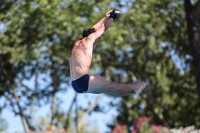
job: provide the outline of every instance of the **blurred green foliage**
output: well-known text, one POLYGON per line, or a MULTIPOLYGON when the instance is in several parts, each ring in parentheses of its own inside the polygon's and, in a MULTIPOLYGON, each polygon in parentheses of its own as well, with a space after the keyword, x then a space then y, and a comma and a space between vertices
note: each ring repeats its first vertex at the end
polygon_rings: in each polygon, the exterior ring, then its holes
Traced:
MULTIPOLYGON (((152 1, 141 0, 137 0, 133 2, 124 3, 124 7, 129 11, 121 17, 119 24, 126 24, 119 31, 123 31, 126 27, 129 32, 128 36, 123 36, 124 40, 133 39, 129 41, 125 41, 122 46, 123 49, 124 43, 132 47, 132 50, 128 53, 124 51, 124 55, 126 55, 119 64, 121 65, 123 62, 127 62, 127 65, 122 65, 121 69, 125 68, 124 71, 127 72, 127 83, 131 83, 131 79, 128 75, 128 71, 132 71, 138 79, 146 81, 148 85, 145 91, 139 96, 131 95, 123 98, 118 109, 119 113, 116 121, 122 124, 127 124, 130 128, 134 119, 142 115, 146 115, 152 117, 152 122, 156 124, 161 124, 167 127, 172 127, 194 125, 199 128, 200 126, 200 109, 197 102, 198 97, 196 89, 196 85, 194 71, 191 65, 192 60, 186 29, 185 13, 184 12, 183 1, 160 1, 156 0, 152 1)), ((119 69, 118 65, 112 65, 119 69)), ((118 80, 121 81, 122 77, 118 80)))
MULTIPOLYGON (((194 71, 191 65, 192 59, 188 42, 185 17, 183 5, 183 1, 171 0, 172 1, 146 0, 101 1, 99 0, 59 0, 55 1, 49 0, 4 0, 2 8, 0 23, 0 96, 6 98, 5 107, 10 107, 16 115, 20 115, 17 103, 21 106, 23 111, 27 111, 29 106, 42 106, 48 104, 52 104, 52 124, 56 124, 59 120, 59 106, 61 103, 56 95, 59 92, 67 91, 70 85, 69 60, 73 43, 81 37, 82 30, 93 25, 103 17, 104 13, 110 9, 117 9, 123 12, 106 33, 102 37, 100 42, 94 52, 90 74, 109 76, 112 81, 131 84, 137 80, 142 80, 149 84, 140 96, 132 95, 122 98, 118 108, 119 116, 115 119, 121 124, 126 123, 129 127, 133 125, 133 119, 143 115, 151 116, 153 124, 161 124, 168 127, 185 126, 194 125, 199 128, 200 126, 200 108, 198 108, 196 87, 194 71), (14 94, 12 87, 17 91, 19 101, 13 98, 14 94), (53 98, 57 98, 59 102, 53 103, 53 98), (30 80, 34 81, 33 85, 27 84, 30 80)), ((29 114, 27 112, 25 116, 30 129, 36 129, 29 114)))

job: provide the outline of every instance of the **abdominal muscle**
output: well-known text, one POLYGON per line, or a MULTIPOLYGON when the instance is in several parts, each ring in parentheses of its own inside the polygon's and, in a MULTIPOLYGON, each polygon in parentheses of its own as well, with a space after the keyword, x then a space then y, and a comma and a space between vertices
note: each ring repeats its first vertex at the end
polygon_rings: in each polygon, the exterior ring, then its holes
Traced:
POLYGON ((86 74, 88 74, 89 68, 91 63, 92 57, 92 53, 93 47, 84 47, 84 46, 80 41, 78 45, 75 44, 73 50, 72 49, 72 54, 70 58, 70 71, 71 79, 74 80, 75 80, 81 77, 86 74))

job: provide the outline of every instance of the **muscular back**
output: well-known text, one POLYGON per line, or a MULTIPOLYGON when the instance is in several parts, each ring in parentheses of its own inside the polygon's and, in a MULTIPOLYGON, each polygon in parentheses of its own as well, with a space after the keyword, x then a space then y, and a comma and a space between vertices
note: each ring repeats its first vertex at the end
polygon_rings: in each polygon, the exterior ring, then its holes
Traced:
POLYGON ((102 26, 93 33, 92 33, 88 36, 75 42, 74 46, 72 50, 72 54, 70 58, 70 71, 71 79, 73 80, 77 79, 86 74, 88 74, 89 69, 91 62, 92 58, 93 46, 94 43, 95 47, 93 48, 95 48, 98 41, 97 41, 100 36, 106 31, 113 21, 113 19, 109 19, 105 22, 107 23, 103 23, 102 26))
POLYGON ((77 79, 85 74, 87 74, 88 73, 92 58, 93 44, 92 42, 86 40, 86 38, 83 38, 83 39, 76 41, 72 50, 72 53, 70 59, 70 71, 71 79, 73 80, 77 79))

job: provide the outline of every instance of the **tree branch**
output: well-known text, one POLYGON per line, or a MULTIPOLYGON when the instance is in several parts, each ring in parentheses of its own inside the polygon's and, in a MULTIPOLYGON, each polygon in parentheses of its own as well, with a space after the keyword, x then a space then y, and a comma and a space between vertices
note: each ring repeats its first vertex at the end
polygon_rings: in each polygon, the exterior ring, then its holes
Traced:
POLYGON ((69 119, 70 113, 72 109, 74 102, 76 101, 77 93, 76 93, 70 106, 69 110, 67 114, 67 117, 66 122, 64 128, 67 129, 69 125, 69 119))
POLYGON ((103 94, 99 94, 96 99, 94 103, 90 105, 91 106, 87 109, 86 113, 85 111, 84 113, 79 123, 78 124, 78 128, 80 132, 81 127, 82 127, 85 120, 91 111, 97 106, 98 102, 98 101, 102 95, 103 94))
MULTIPOLYGON (((50 121, 52 127, 54 125, 54 121, 56 116, 56 110, 57 112, 56 108, 56 104, 57 100, 56 93, 58 89, 58 85, 57 81, 58 83, 58 78, 56 74, 57 71, 58 73, 58 70, 52 65, 50 66, 51 70, 51 74, 53 89, 52 95, 51 110, 52 115, 51 118, 51 123, 50 121)), ((52 62, 53 65, 55 63, 53 59, 53 54, 52 56, 51 54, 50 59, 52 62)), ((53 47, 52 46, 52 51, 54 51, 53 47)))
POLYGON ((134 73, 130 71, 128 71, 128 74, 130 74, 133 81, 134 82, 138 81, 137 80, 137 79, 134 73))
POLYGON ((10 102, 10 106, 12 107, 12 111, 16 114, 14 115, 18 115, 20 113, 16 111, 14 107, 15 103, 13 103, 12 99, 8 96, 10 95, 5 95, 7 94, 4 95, 6 99, 10 102))
POLYGON ((19 113, 21 117, 22 123, 24 127, 24 132, 27 133, 29 132, 29 130, 28 126, 27 121, 22 108, 19 103, 19 98, 15 89, 13 86, 13 84, 11 87, 13 95, 16 101, 17 106, 19 110, 19 113))

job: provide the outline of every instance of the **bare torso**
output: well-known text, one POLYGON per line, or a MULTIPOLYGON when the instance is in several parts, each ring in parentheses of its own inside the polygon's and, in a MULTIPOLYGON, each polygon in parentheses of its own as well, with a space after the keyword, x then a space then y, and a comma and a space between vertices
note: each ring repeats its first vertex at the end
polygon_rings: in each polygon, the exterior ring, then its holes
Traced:
POLYGON ((81 39, 75 42, 70 59, 70 71, 71 79, 74 80, 75 80, 86 74, 88 74, 88 73, 92 58, 93 46, 91 42, 86 41, 86 39, 84 38, 82 39, 81 39))

